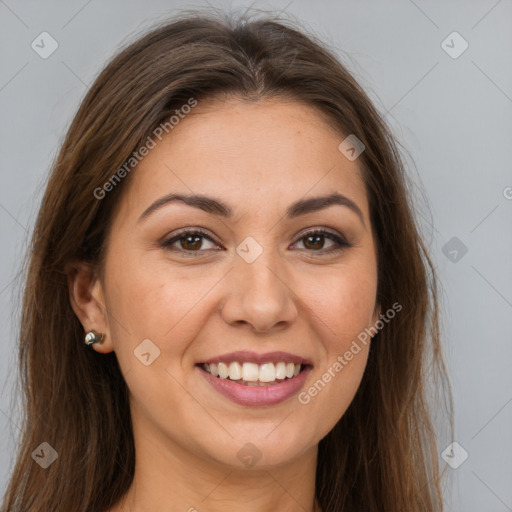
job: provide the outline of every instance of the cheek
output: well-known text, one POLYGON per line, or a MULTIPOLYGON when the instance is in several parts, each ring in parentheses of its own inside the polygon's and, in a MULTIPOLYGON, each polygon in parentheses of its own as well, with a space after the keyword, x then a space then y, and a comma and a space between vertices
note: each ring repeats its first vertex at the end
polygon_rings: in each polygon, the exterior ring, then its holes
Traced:
POLYGON ((329 367, 341 356, 351 350, 358 353, 357 357, 346 354, 350 362, 350 371, 344 371, 344 374, 356 375, 364 370, 366 356, 365 345, 359 342, 366 329, 372 325, 372 318, 375 305, 376 287, 372 279, 359 279, 356 274, 351 275, 343 274, 336 278, 332 276, 327 290, 323 290, 321 294, 319 289, 316 296, 310 296, 310 301, 312 312, 311 319, 317 319, 315 330, 324 333, 323 341, 327 359, 324 363, 329 367), (354 343, 361 345, 360 351, 354 343))
POLYGON ((204 324, 208 305, 208 295, 219 280, 218 272, 194 269, 175 269, 161 261, 155 263, 156 258, 150 254, 139 258, 136 253, 130 258, 126 256, 119 265, 111 264, 108 270, 106 299, 110 326, 117 356, 127 369, 132 366, 133 360, 133 352, 143 340, 149 339, 159 348, 161 355, 169 355, 175 369, 181 362, 181 357, 191 340, 196 338, 204 324))
POLYGON ((313 330, 320 336, 322 357, 310 378, 307 386, 298 397, 299 402, 304 408, 304 412, 311 417, 321 418, 316 427, 316 436, 324 436, 345 412, 354 398, 363 376, 367 361, 371 339, 364 330, 372 325, 377 283, 373 265, 339 269, 328 277, 312 281, 304 282, 303 297, 307 297, 310 321, 314 323, 313 330))
POLYGON ((339 351, 344 351, 346 345, 356 338, 359 333, 372 325, 375 306, 377 283, 376 273, 372 265, 364 266, 349 266, 328 271, 325 275, 314 275, 315 279, 298 279, 297 283, 302 281, 301 294, 305 304, 310 311, 311 320, 316 321, 320 329, 326 333, 326 348, 328 352, 339 351))
MULTIPOLYGON (((110 325, 117 358, 131 395, 131 408, 174 432, 177 437, 196 427, 191 423, 187 423, 185 428, 171 425, 173 416, 169 411, 179 411, 182 424, 205 415, 205 410, 186 393, 183 386, 183 356, 192 340, 196 339, 204 324, 206 299, 208 292, 218 280, 218 276, 206 275, 192 279, 186 271, 178 272, 165 265, 156 266, 135 257, 131 260, 125 257, 122 266, 110 265, 106 288, 110 291, 106 298, 110 325)), ((204 438, 209 434, 206 428, 204 438)))

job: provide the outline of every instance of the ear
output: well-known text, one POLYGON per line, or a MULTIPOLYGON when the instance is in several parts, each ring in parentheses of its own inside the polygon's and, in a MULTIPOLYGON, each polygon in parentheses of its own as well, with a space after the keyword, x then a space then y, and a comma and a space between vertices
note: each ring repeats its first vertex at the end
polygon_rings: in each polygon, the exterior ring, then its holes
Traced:
POLYGON ((98 352, 103 353, 108 353, 113 351, 112 337, 110 332, 102 285, 92 266, 84 262, 75 261, 66 265, 66 272, 70 302, 73 310, 80 321, 84 329, 84 335, 90 331, 94 330, 104 335, 102 341, 94 344, 91 347, 98 352))

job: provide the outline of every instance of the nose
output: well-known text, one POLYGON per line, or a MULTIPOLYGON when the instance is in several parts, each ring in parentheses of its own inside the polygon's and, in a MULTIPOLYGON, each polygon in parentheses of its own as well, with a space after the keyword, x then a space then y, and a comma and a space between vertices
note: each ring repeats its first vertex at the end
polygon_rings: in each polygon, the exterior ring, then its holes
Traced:
POLYGON ((231 325, 250 326, 252 331, 260 333, 283 329, 292 324, 298 316, 297 299, 289 284, 291 280, 284 263, 278 261, 278 257, 265 250, 255 261, 249 263, 237 255, 235 258, 232 270, 226 275, 226 294, 221 309, 221 314, 224 320, 231 325))

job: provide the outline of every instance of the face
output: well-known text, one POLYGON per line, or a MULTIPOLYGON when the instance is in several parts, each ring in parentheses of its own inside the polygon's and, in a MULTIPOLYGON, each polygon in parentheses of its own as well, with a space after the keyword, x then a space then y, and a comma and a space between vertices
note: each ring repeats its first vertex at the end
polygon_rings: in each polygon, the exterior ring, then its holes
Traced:
POLYGON ((101 352, 115 351, 129 389, 134 429, 156 439, 173 453, 189 453, 209 462, 243 467, 245 454, 256 453, 260 467, 281 465, 312 451, 346 411, 360 383, 367 360, 369 342, 353 348, 359 334, 378 320, 376 253, 369 217, 369 206, 358 161, 349 161, 337 148, 345 137, 330 127, 314 109, 299 103, 268 100, 248 103, 233 99, 200 104, 148 153, 132 173, 121 196, 108 241, 103 277, 94 283, 93 294, 106 310, 105 316, 90 314, 97 324, 89 326, 106 333, 106 341, 92 348, 101 352), (208 197, 217 202, 186 202, 168 199, 171 194, 208 197), (311 199, 336 195, 340 196, 329 204, 311 199))

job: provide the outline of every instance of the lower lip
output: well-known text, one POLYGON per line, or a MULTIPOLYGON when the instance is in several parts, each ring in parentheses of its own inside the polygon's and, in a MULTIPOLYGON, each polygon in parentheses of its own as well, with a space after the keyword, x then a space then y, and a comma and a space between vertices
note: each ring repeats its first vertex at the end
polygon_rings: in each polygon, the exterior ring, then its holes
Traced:
POLYGON ((282 402, 294 395, 302 388, 311 368, 307 367, 295 377, 285 380, 278 384, 271 384, 264 386, 250 386, 239 384, 229 379, 221 379, 198 367, 199 370, 207 381, 220 393, 234 402, 246 406, 263 406, 274 405, 282 402))

